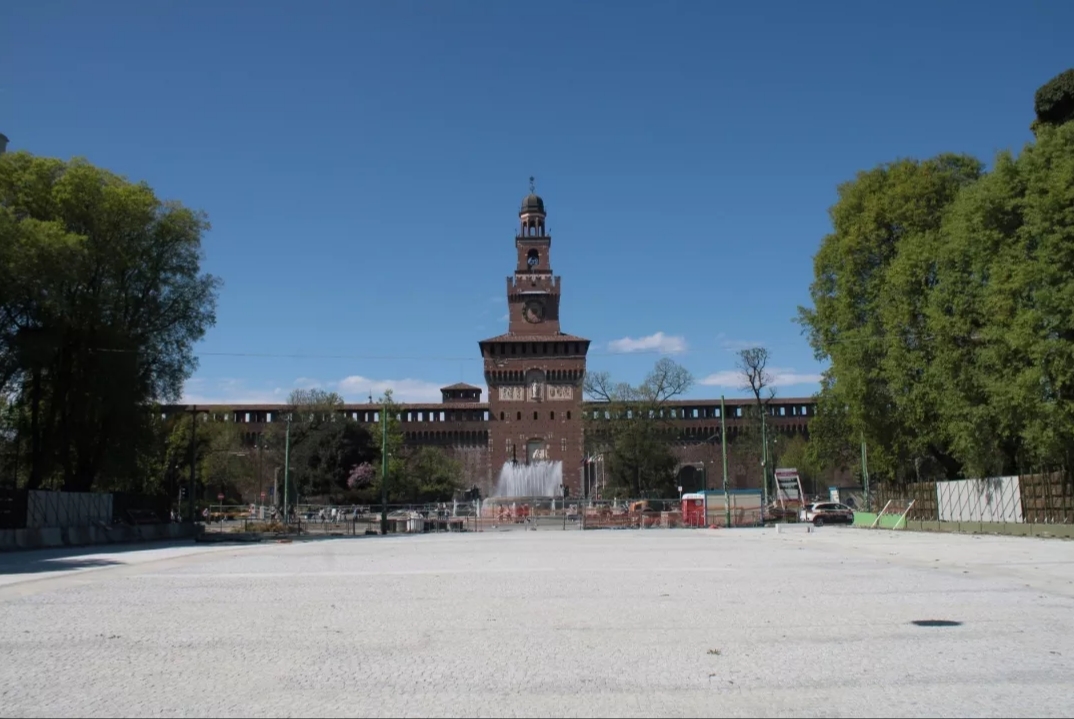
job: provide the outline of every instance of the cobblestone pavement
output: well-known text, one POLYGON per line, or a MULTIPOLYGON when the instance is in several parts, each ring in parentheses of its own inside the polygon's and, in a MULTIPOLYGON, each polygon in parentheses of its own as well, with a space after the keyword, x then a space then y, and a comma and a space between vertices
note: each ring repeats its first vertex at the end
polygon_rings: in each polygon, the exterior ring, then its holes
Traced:
POLYGON ((244 546, 159 546, 138 551, 54 551, 0 555, 0 716, 1071 716, 1074 707, 1074 543, 1052 540, 921 534, 826 527, 817 532, 760 530, 540 531, 344 539, 244 546), (916 626, 914 620, 949 620, 957 626, 916 626))

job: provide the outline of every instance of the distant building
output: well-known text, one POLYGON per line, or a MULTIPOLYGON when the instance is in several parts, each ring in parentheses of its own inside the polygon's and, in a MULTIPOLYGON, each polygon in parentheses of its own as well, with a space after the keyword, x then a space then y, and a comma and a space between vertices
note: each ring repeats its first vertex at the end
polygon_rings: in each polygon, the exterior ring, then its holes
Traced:
MULTIPOLYGON (((561 277, 553 275, 550 256, 552 240, 547 231, 545 204, 533 191, 522 200, 515 243, 517 267, 505 283, 510 316, 506 333, 479 342, 489 396, 486 402, 481 401, 482 388, 462 383, 443 387, 441 403, 411 403, 399 405, 401 427, 410 446, 433 445, 446 449, 463 463, 468 483, 478 486, 488 497, 505 462, 562 461, 563 477, 573 497, 583 496, 593 480, 586 482, 584 420, 587 413, 604 413, 600 403, 583 401, 583 382, 590 339, 562 332, 560 322, 561 277)), ((673 448, 680 460, 679 481, 685 491, 722 486, 722 465, 720 399, 671 400, 666 407, 678 432, 673 448)), ((727 399, 729 487, 739 489, 760 487, 760 466, 735 451, 735 438, 743 424, 745 410, 754 400, 727 399)), ((290 408, 285 405, 198 405, 197 412, 250 425, 244 436, 252 445, 267 422, 278 421, 290 408)), ((805 434, 815 406, 813 398, 774 398, 769 404, 768 424, 775 435, 805 434)), ((380 406, 374 403, 347 404, 339 411, 358 422, 377 422, 380 406)), ((190 406, 169 406, 164 412, 190 412, 190 406)), ((714 303, 714 308, 727 308, 726 304, 714 303)))

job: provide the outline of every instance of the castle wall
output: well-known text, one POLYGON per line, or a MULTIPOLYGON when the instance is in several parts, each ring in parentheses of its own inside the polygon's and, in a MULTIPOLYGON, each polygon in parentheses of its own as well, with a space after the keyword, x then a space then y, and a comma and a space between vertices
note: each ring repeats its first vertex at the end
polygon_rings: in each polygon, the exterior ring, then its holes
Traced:
MULTIPOLYGON (((564 461, 564 476, 573 496, 582 496, 586 414, 601 414, 601 404, 576 400, 500 401, 496 398, 491 404, 478 402, 465 404, 415 403, 398 405, 400 424, 407 446, 438 446, 462 463, 466 486, 478 486, 485 497, 491 493, 503 464, 514 459, 525 461, 526 443, 535 438, 545 438, 549 459, 564 461), (520 421, 517 413, 524 413, 524 420, 520 421)), ((723 457, 720 436, 719 400, 678 400, 667 405, 668 419, 679 437, 673 443, 673 451, 680 461, 680 476, 685 492, 701 484, 700 469, 703 465, 709 489, 722 488, 723 457)), ((731 490, 760 487, 759 449, 755 437, 742 435, 750 400, 726 400, 728 443, 728 485, 731 490)), ((270 423, 284 421, 293 408, 286 405, 174 405, 161 408, 165 417, 195 411, 206 420, 241 423, 243 440, 252 447, 270 423)), ((787 436, 806 435, 815 404, 811 398, 774 399, 769 406, 768 426, 773 434, 787 436)), ((380 404, 346 404, 338 410, 341 415, 367 425, 379 420, 380 404)), ((831 478, 837 482, 853 480, 840 474, 831 478)))

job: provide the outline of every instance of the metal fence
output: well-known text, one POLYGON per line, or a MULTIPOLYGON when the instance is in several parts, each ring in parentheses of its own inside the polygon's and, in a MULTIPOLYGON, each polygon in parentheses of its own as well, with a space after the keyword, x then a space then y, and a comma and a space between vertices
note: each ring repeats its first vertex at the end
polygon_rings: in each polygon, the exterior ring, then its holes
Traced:
MULTIPOLYGON (((745 493, 731 498, 730 507, 725 506, 723 497, 710 496, 706 513, 700 504, 693 512, 680 498, 603 501, 581 500, 564 504, 561 499, 542 498, 531 502, 491 500, 420 505, 408 504, 388 505, 386 513, 387 533, 431 533, 530 530, 541 529, 567 531, 606 529, 644 529, 727 526, 729 517, 731 527, 756 526, 761 523, 760 491, 755 498, 745 493)), ((204 523, 206 532, 301 533, 311 535, 352 536, 381 533, 381 506, 343 506, 300 504, 292 509, 286 522, 279 508, 268 505, 209 505, 198 519, 204 523)))
POLYGON ((882 506, 889 501, 914 501, 906 519, 917 521, 1050 524, 1074 524, 1074 482, 1067 472, 1053 472, 1017 476, 927 482, 897 486, 881 485, 876 493, 877 506, 882 506))

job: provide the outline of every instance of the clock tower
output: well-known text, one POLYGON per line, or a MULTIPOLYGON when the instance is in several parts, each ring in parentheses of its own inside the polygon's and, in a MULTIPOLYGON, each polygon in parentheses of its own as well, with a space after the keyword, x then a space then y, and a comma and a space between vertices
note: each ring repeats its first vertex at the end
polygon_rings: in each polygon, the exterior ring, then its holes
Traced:
POLYGON ((519 214, 520 226, 515 240, 516 254, 516 269, 513 277, 508 278, 509 333, 520 335, 546 335, 560 332, 559 313, 559 301, 560 297, 559 278, 552 275, 550 260, 551 237, 547 234, 545 210, 543 200, 535 194, 531 178, 531 192, 523 201, 519 214))
POLYGON ((552 275, 550 256, 552 239, 547 230, 545 204, 535 192, 530 178, 530 194, 523 199, 519 215, 519 228, 515 238, 516 268, 505 284, 510 316, 507 333, 480 342, 489 394, 489 432, 491 471, 494 484, 505 464, 550 463, 545 467, 558 465, 571 497, 579 497, 582 486, 583 433, 582 412, 582 388, 590 340, 563 333, 560 326, 560 277, 552 275))

